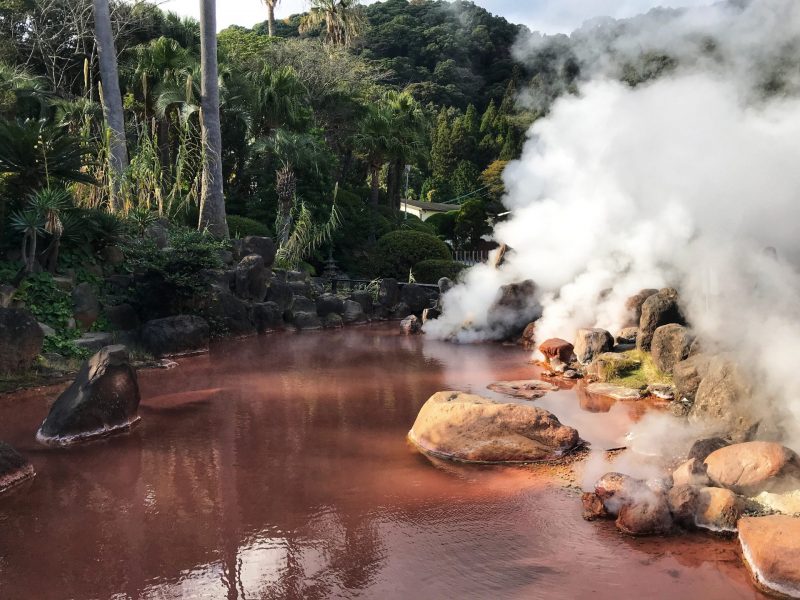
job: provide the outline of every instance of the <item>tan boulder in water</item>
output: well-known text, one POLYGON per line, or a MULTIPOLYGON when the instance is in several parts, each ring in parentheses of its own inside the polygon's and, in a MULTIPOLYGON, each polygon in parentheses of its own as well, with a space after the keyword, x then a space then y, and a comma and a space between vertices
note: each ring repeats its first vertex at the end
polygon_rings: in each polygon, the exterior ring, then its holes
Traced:
POLYGON ((800 518, 780 515, 772 515, 763 517, 747 517, 740 519, 738 524, 739 536, 744 560, 750 570, 757 585, 765 591, 793 598, 800 598, 800 518))
POLYGON ((708 476, 715 485, 727 488, 739 493, 750 495, 765 491, 796 489, 800 483, 800 458, 791 450, 777 443, 756 441, 727 446, 712 453, 705 459, 708 476))
POLYGON ((409 434, 409 439, 422 450, 435 456, 455 460, 471 462, 530 462, 550 460, 560 457, 576 447, 580 442, 577 430, 561 424, 557 418, 546 410, 528 405, 496 402, 479 396, 455 391, 446 391, 434 394, 423 406, 409 434))

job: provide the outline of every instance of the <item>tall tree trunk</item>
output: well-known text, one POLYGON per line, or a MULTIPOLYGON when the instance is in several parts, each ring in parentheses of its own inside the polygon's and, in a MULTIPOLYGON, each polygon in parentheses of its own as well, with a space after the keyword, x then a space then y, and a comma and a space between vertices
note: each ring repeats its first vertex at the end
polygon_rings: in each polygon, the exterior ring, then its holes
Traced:
POLYGON ((118 75, 117 58, 110 17, 109 0, 94 0, 95 34, 98 49, 104 113, 109 133, 109 159, 111 183, 111 211, 116 212, 122 209, 124 202, 120 190, 123 174, 128 165, 128 154, 125 133, 123 108, 118 75))
POLYGON ((216 25, 216 0, 200 0, 201 50, 201 119, 203 154, 203 167, 199 225, 199 229, 208 229, 215 237, 226 238, 229 234, 226 220, 221 155, 222 149, 219 100, 216 25))
POLYGON ((376 240, 376 222, 378 214, 378 210, 380 190, 380 163, 370 164, 371 186, 370 200, 371 206, 371 215, 370 224, 369 241, 373 244, 376 240))
POLYGON ((270 37, 275 37, 275 25, 274 6, 273 1, 267 0, 268 20, 268 33, 270 37))

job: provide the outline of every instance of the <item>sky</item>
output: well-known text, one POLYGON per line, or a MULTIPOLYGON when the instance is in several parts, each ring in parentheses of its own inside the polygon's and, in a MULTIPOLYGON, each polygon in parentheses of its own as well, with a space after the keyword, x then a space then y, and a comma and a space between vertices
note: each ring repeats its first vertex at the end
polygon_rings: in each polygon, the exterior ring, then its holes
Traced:
MULTIPOLYGON (((710 4, 712 0, 507 0, 476 0, 476 4, 483 6, 492 13, 503 16, 510 21, 527 25, 533 30, 548 33, 569 32, 577 28, 587 19, 602 16, 621 18, 636 15, 658 6, 693 6, 710 4)), ((261 0, 218 0, 217 5, 219 29, 223 29, 233 24, 249 27, 266 19, 266 8, 261 0)), ((199 0, 167 0, 160 3, 164 10, 171 10, 183 15, 198 16, 199 0)), ((281 0, 275 13, 278 18, 305 11, 308 6, 308 0, 281 0)))

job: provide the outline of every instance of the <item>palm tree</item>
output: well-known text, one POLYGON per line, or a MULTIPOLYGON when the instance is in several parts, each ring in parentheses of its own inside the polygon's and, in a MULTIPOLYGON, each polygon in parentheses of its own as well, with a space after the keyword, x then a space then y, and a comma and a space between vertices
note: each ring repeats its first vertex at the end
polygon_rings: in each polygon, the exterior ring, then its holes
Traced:
POLYGON ((395 131, 394 139, 395 143, 389 155, 390 161, 387 186, 390 206, 398 210, 400 209, 401 176, 407 164, 424 157, 426 147, 425 140, 427 120, 423 110, 411 94, 404 92, 389 91, 384 96, 383 101, 393 115, 392 121, 395 131))
POLYGON ((267 7, 268 15, 268 33, 270 37, 275 37, 275 18, 274 14, 275 8, 280 1, 281 0, 264 0, 267 7))
POLYGON ((364 32, 367 22, 359 0, 311 0, 311 6, 309 12, 301 18, 299 29, 300 34, 314 30, 325 23, 325 40, 329 43, 340 46, 349 46, 364 32))
POLYGON ((307 91, 296 75, 294 69, 289 66, 274 68, 266 64, 262 71, 253 77, 253 118, 256 131, 262 135, 268 136, 277 128, 298 126, 308 115, 307 91))
POLYGON ((99 57, 103 104, 108 132, 109 155, 111 186, 111 211, 116 212, 122 209, 124 202, 120 192, 124 172, 128 165, 128 154, 125 135, 124 116, 117 64, 117 57, 112 28, 108 0, 94 0, 95 34, 99 57))
POLYGON ((199 230, 208 229, 211 234, 220 238, 226 238, 229 234, 226 218, 223 188, 221 127, 220 122, 220 106, 218 74, 216 24, 216 0, 200 0, 201 50, 201 120, 203 159, 203 168, 199 223, 199 230))

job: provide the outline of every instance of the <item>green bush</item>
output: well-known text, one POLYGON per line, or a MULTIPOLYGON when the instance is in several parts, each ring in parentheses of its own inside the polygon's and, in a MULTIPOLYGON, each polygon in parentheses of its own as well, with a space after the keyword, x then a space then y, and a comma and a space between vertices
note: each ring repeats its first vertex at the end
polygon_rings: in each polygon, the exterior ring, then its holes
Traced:
POLYGON ((413 274, 416 281, 420 283, 434 284, 444 277, 455 280, 462 271, 469 267, 465 264, 449 260, 426 260, 416 264, 413 268, 413 274))
POLYGON ((434 228, 437 235, 446 240, 455 240, 455 230, 457 218, 459 214, 458 209, 444 213, 438 213, 430 216, 425 223, 434 228))
POLYGON ((238 238, 243 238, 249 236, 271 237, 272 233, 268 226, 254 219, 238 215, 227 215, 227 221, 231 237, 238 238))
POLYGON ((399 229, 402 230, 410 230, 425 233, 432 235, 438 235, 435 227, 413 215, 408 215, 401 217, 399 229))
POLYGON ((380 273, 383 277, 394 277, 401 280, 405 280, 414 266, 423 261, 436 259, 448 261, 452 259, 450 252, 446 244, 435 236, 425 233, 408 230, 401 230, 386 234, 378 240, 378 244, 376 258, 380 273))

